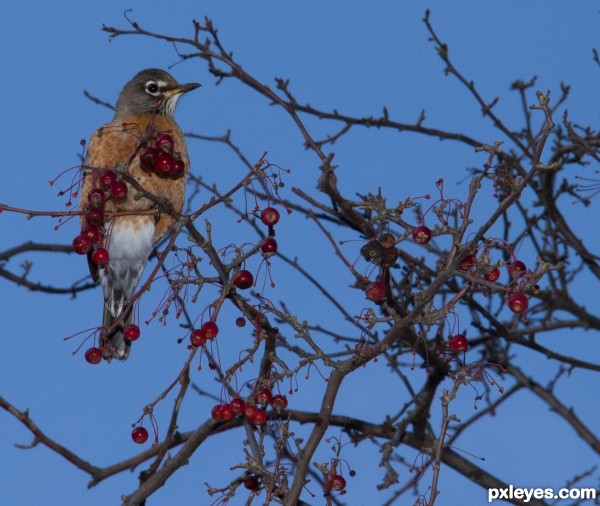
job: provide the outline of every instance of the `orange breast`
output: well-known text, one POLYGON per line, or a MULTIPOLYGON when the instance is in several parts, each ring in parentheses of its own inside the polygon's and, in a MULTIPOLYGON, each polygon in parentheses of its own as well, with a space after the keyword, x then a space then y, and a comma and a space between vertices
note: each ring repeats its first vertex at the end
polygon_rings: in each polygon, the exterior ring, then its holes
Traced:
MULTIPOLYGON (((85 165, 85 175, 81 195, 80 206, 83 211, 89 210, 87 196, 90 190, 98 187, 98 177, 104 169, 109 168, 117 173, 124 172, 135 178, 140 185, 147 191, 170 202, 174 210, 181 212, 185 196, 185 178, 190 165, 183 133, 173 119, 165 116, 149 115, 123 118, 105 125, 94 132, 90 140, 85 165), (140 165, 139 150, 146 146, 152 146, 155 138, 160 133, 168 133, 174 139, 174 155, 184 162, 185 170, 181 176, 176 178, 162 176, 153 172, 145 171, 140 165)), ((140 194, 128 184, 128 194, 126 199, 118 203, 109 198, 104 207, 105 214, 116 211, 145 211, 156 208, 154 203, 140 194)), ((174 222, 173 218, 166 213, 162 213, 156 224, 154 240, 157 241, 168 232, 174 222)), ((155 216, 142 214, 132 220, 137 226, 143 226, 150 220, 156 220, 155 216)), ((86 224, 82 216, 82 226, 86 224)))

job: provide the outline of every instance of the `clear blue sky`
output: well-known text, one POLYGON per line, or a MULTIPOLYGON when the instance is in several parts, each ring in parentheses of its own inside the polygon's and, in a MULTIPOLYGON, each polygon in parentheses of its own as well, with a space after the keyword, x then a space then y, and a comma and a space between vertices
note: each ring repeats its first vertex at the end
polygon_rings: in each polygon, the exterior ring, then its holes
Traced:
MULTIPOLYGON (((425 108, 428 126, 461 131, 492 143, 498 136, 455 80, 445 77, 422 21, 426 6, 431 9, 433 22, 457 64, 488 100, 500 96, 496 112, 512 127, 520 124, 520 102, 508 89, 512 81, 538 76, 537 88, 558 94, 561 81, 573 86, 568 108, 574 122, 597 126, 599 67, 592 62, 592 48, 600 48, 598 4, 590 2, 528 1, 398 2, 334 1, 274 2, 214 1, 155 1, 52 2, 5 0, 0 4, 3 77, 0 81, 3 183, 0 187, 0 202, 20 207, 47 210, 65 208, 47 181, 64 169, 78 163, 79 141, 112 116, 108 110, 94 105, 83 96, 83 90, 113 102, 125 81, 143 67, 168 67, 178 60, 174 48, 168 44, 138 37, 123 37, 109 43, 101 24, 125 27, 124 10, 132 7, 131 17, 151 31, 192 37, 192 19, 212 18, 224 42, 248 72, 271 85, 274 77, 290 77, 293 91, 302 102, 355 115, 379 115, 384 104, 398 121, 414 123, 425 108)), ((172 321, 166 328, 154 323, 146 328, 128 363, 93 367, 72 353, 79 341, 63 342, 63 337, 99 324, 102 303, 99 290, 72 298, 32 293, 0 280, 1 318, 0 394, 21 409, 29 408, 32 419, 49 435, 95 465, 106 466, 140 450, 129 440, 130 424, 177 373, 186 353, 174 343, 184 332, 172 321)), ((287 183, 313 191, 317 160, 303 149, 301 137, 282 112, 269 106, 264 98, 230 80, 217 87, 200 59, 175 66, 171 71, 180 82, 198 81, 205 86, 182 99, 176 116, 185 131, 221 136, 228 128, 249 159, 256 159, 267 149, 271 161, 292 169, 287 183)), ((486 458, 485 468, 520 486, 561 487, 568 478, 598 461, 539 401, 523 396, 513 399, 510 409, 459 441, 462 449, 486 458), (539 410, 540 426, 532 425, 531 410, 539 410)), ((456 196, 466 196, 465 167, 481 166, 484 160, 469 148, 410 135, 373 131, 352 133, 335 147, 343 178, 342 189, 350 195, 382 188, 393 200, 431 192, 435 180, 443 176, 456 196)), ((119 505, 119 497, 136 489, 138 470, 111 478, 88 492, 86 475, 42 446, 28 451, 13 449, 13 443, 30 443, 31 435, 7 414, 0 412, 0 503, 10 505, 119 505)), ((227 469, 241 458, 242 433, 231 434, 208 445, 147 504, 210 504, 202 484, 223 485, 231 478, 227 469)), ((386 390, 384 364, 371 364, 344 386, 339 410, 358 417, 406 394, 386 390)), ((73 221, 57 232, 51 219, 33 219, 2 213, 0 251, 28 240, 68 244, 77 230, 73 221)), ((244 171, 223 146, 191 142, 190 156, 194 170, 224 189, 241 178, 244 171)), ((20 261, 34 260, 29 279, 65 286, 87 275, 85 261, 79 257, 29 255, 11 260, 9 267, 18 273, 20 261)), ((291 292, 290 308, 326 324, 333 311, 322 302, 309 300, 301 282, 275 264, 274 274, 282 293, 273 292, 275 301, 286 297, 286 284, 299 283, 291 292)), ((304 220, 291 216, 279 242, 307 265, 317 265, 329 246, 321 236, 298 237, 295 227, 306 227, 304 220)), ((597 377, 578 372, 558 390, 567 404, 578 404, 578 414, 593 428, 598 428, 598 408, 574 400, 597 397, 597 377)), ((485 504, 485 492, 446 469, 442 475, 440 505, 485 504)), ((345 293, 351 279, 342 267, 327 265, 316 271, 352 311, 358 311, 365 303, 358 292, 345 293)), ((217 241, 224 245, 253 236, 236 224, 234 216, 218 209, 210 213, 217 241)), ((184 407, 180 429, 192 429, 210 414, 211 401, 191 394, 184 407)), ((600 251, 600 239, 590 226, 589 213, 597 210, 597 201, 591 210, 572 205, 575 227, 593 251, 600 251)), ((314 373, 293 400, 295 406, 312 409, 323 386, 314 373)), ((349 463, 363 474, 381 475, 376 454, 348 451, 349 463)), ((219 343, 225 360, 236 355, 248 336, 232 327, 219 343)), ((578 340, 591 337, 570 334, 558 337, 562 351, 581 355, 592 349, 578 340)), ((346 504, 372 504, 373 488, 353 487, 350 479, 346 504)), ((217 396, 220 390, 205 370, 192 379, 217 396)), ((591 309, 598 304, 597 287, 587 286, 578 291, 591 309)), ((472 399, 467 392, 455 410, 466 418, 471 413, 472 399)), ((556 369, 547 361, 533 371, 548 380, 556 369)), ((156 288, 141 307, 147 316, 161 292, 156 288)), ((156 413, 164 428, 172 399, 156 413)), ((317 131, 332 133, 322 123, 309 122, 317 131)))

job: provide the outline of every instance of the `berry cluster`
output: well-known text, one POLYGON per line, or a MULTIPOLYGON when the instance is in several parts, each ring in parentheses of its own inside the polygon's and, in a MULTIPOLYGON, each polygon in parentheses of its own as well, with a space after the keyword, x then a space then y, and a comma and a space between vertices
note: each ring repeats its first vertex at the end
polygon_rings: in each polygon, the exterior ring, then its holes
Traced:
POLYGON ((247 401, 239 397, 235 397, 228 403, 218 404, 213 407, 211 411, 211 415, 215 420, 224 422, 229 421, 239 415, 255 425, 264 425, 267 419, 266 412, 266 408, 269 404, 278 412, 284 410, 288 404, 287 397, 280 394, 273 395, 269 388, 264 388, 257 391, 251 399, 247 401))
MULTIPOLYGON (((506 289, 507 291, 505 298, 506 303, 509 310, 516 314, 522 314, 526 312, 529 306, 529 300, 525 292, 530 291, 536 292, 538 289, 537 285, 532 285, 528 275, 528 270, 525 264, 516 258, 506 265, 509 276, 509 283, 506 289)), ((479 258, 475 254, 464 257, 459 264, 459 269, 464 272, 479 276, 488 281, 495 282, 500 278, 501 273, 497 266, 489 265, 486 254, 479 258)))
POLYGON ((126 200, 128 192, 127 184, 123 181, 118 179, 114 171, 105 168, 99 175, 97 181, 98 187, 91 189, 88 193, 86 211, 83 219, 84 224, 79 235, 73 239, 73 249, 78 254, 84 255, 92 252, 91 260, 100 267, 105 267, 109 260, 109 253, 102 245, 104 241, 104 227, 105 221, 104 206, 108 199, 120 204, 126 200))
POLYGON ((261 213, 261 220, 264 225, 268 226, 268 237, 263 242, 261 246, 261 250, 263 257, 267 258, 273 255, 277 252, 278 246, 275 237, 274 227, 278 222, 280 218, 280 213, 274 207, 266 207, 261 213))
POLYGON ((207 340, 214 340, 218 334, 219 330, 218 325, 212 321, 208 321, 203 324, 200 329, 196 329, 191 332, 190 337, 191 346, 195 347, 199 347, 204 345, 207 340))
MULTIPOLYGON (((96 347, 92 347, 85 351, 84 357, 87 362, 94 365, 100 363, 103 357, 103 352, 101 348, 96 347)), ((123 330, 124 339, 130 342, 137 340, 140 336, 140 330, 137 324, 130 324, 125 326, 123 330)))
POLYGON ((365 260, 380 266, 380 273, 376 276, 375 281, 368 283, 365 289, 365 295, 367 299, 373 302, 378 303, 382 302, 386 295, 385 273, 388 271, 389 267, 398 260, 399 252, 395 245, 396 243, 395 237, 389 233, 385 233, 378 239, 373 239, 366 243, 361 249, 361 253, 365 260))
POLYGON ((149 144, 142 148, 139 153, 139 159, 141 167, 148 172, 152 172, 162 177, 169 177, 174 178, 181 177, 185 171, 185 163, 179 154, 174 152, 174 141, 172 136, 167 133, 160 133, 149 140, 149 144))

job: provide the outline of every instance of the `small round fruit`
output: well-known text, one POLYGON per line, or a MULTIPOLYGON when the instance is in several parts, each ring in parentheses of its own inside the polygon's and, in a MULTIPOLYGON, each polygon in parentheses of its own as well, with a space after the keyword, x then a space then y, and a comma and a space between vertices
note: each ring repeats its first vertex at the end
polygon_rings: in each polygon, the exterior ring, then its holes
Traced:
POLYGON ((109 190, 116 181, 117 180, 116 175, 113 171, 109 169, 105 169, 99 176, 99 184, 101 188, 105 190, 109 190))
POLYGON ((399 251, 397 248, 394 247, 390 248, 384 248, 382 251, 382 262, 389 266, 393 265, 397 260, 399 256, 399 251))
POLYGON ((276 241, 273 237, 269 237, 264 240, 264 241, 261 246, 261 250, 264 256, 270 256, 276 253, 278 248, 278 246, 276 241))
POLYGON ((280 213, 275 208, 271 207, 266 207, 261 213, 261 221, 267 226, 271 227, 278 223, 280 217, 280 213))
POLYGON ((209 321, 203 324, 200 329, 200 333, 202 334, 205 339, 210 340, 214 339, 218 334, 219 330, 218 326, 215 322, 209 321))
POLYGON ((231 405, 228 403, 222 405, 220 412, 220 416, 222 421, 228 421, 232 420, 235 416, 235 414, 233 410, 231 405))
POLYGON ((527 267, 523 262, 519 260, 515 260, 510 264, 508 266, 508 271, 511 279, 515 279, 520 277, 524 275, 527 271, 527 267))
POLYGON ((146 442, 148 439, 148 431, 144 427, 138 426, 133 429, 131 435, 133 441, 138 444, 142 444, 146 442))
POLYGON ((173 166, 173 167, 170 173, 172 176, 176 176, 184 173, 185 169, 185 162, 181 159, 175 159, 173 166))
POLYGON ((92 262, 99 266, 103 266, 107 264, 109 260, 109 254, 107 250, 103 248, 96 248, 92 254, 92 262))
POLYGON ((140 336, 140 330, 138 326, 134 324, 128 324, 123 330, 123 334, 126 340, 130 341, 134 341, 138 339, 140 336))
POLYGON ((259 408, 256 405, 252 404, 246 404, 244 408, 243 415, 247 420, 252 422, 254 419, 259 408))
POLYGON ((233 278, 233 283, 238 289, 245 290, 249 288, 253 285, 254 281, 252 273, 247 270, 243 269, 236 272, 233 278))
POLYGON ((379 242, 382 247, 382 248, 387 249, 395 247, 395 236, 389 233, 385 233, 379 238, 379 242))
POLYGON ((270 403, 272 399, 272 394, 270 389, 268 388, 264 388, 260 390, 255 394, 255 400, 257 404, 265 405, 270 404, 270 403))
POLYGON ((216 404, 211 410, 211 414, 212 418, 218 421, 222 421, 221 413, 223 406, 223 404, 216 404))
POLYGON ((246 319, 243 317, 241 316, 237 318, 235 322, 238 327, 244 327, 246 324, 246 319))
POLYGON ((104 239, 104 234, 102 230, 99 226, 89 225, 82 229, 81 234, 87 236, 93 244, 101 244, 104 239))
POLYGON ((273 396, 271 400, 271 404, 275 410, 279 412, 280 411, 286 409, 287 405, 288 405, 288 401, 286 396, 279 394, 277 394, 273 396))
POLYGON ((161 151, 158 156, 155 167, 156 172, 162 175, 167 175, 171 173, 174 169, 175 161, 172 155, 166 152, 161 151))
POLYGON ((488 281, 494 282, 498 280, 500 276, 500 270, 496 267, 490 271, 484 274, 484 278, 488 281))
POLYGON ((93 188, 93 189, 89 191, 87 196, 88 202, 91 207, 98 208, 102 208, 106 200, 105 195, 103 191, 97 188, 93 188))
POLYGON ((206 341, 206 337, 203 334, 200 329, 196 329, 191 332, 190 337, 190 341, 193 346, 199 347, 204 345, 206 341))
POLYGON ((450 338, 449 342, 450 346, 454 351, 459 352, 466 352, 468 348, 468 341, 466 337, 462 334, 457 334, 450 338))
POLYGON ((521 292, 515 293, 509 296, 507 300, 507 304, 509 308, 513 313, 520 314, 524 313, 528 308, 529 303, 528 302, 528 298, 521 292))
POLYGON ((384 299, 386 290, 383 282, 373 282, 366 286, 365 295, 367 299, 372 301, 376 303, 380 302, 384 299))
POLYGON ((80 234, 73 239, 73 249, 77 254, 84 255, 90 252, 92 247, 92 241, 87 234, 80 234))
POLYGON ((432 234, 431 230, 427 227, 423 225, 414 228, 412 232, 412 237, 414 241, 418 244, 424 245, 428 243, 432 238, 432 234))
POLYGON ((331 476, 330 474, 328 481, 330 490, 337 491, 341 491, 345 489, 346 485, 346 481, 344 477, 338 474, 332 474, 331 476))
POLYGON ((128 191, 128 187, 124 181, 115 181, 110 188, 110 192, 113 199, 117 201, 124 201, 127 197, 128 191))
POLYGON ((460 261, 459 268, 460 270, 465 272, 471 269, 475 264, 475 259, 473 255, 469 255, 464 258, 460 261))
POLYGON ((85 351, 85 359, 88 363, 92 364, 96 364, 100 363, 103 357, 103 355, 102 350, 96 347, 92 347, 85 351))
POLYGON ((253 423, 260 426, 265 424, 267 420, 266 411, 263 409, 257 408, 257 410, 254 415, 253 419, 250 421, 253 423))
POLYGON ((145 170, 149 172, 154 171, 158 158, 159 154, 158 150, 152 147, 147 146, 141 149, 139 154, 140 162, 141 167, 145 170))
POLYGON ((170 154, 173 152, 174 146, 174 141, 172 136, 166 133, 161 133, 156 139, 156 145, 159 150, 170 154))
POLYGON ((242 414, 244 411, 246 405, 244 400, 238 397, 236 397, 231 400, 230 404, 233 412, 237 415, 238 414, 242 414))
POLYGON ((85 216, 85 220, 87 224, 94 226, 101 226, 104 222, 104 213, 101 208, 96 207, 92 207, 89 211, 86 212, 85 216))
POLYGON ((260 483, 259 482, 258 478, 254 475, 250 475, 245 478, 243 483, 245 488, 247 489, 255 492, 259 490, 260 483))

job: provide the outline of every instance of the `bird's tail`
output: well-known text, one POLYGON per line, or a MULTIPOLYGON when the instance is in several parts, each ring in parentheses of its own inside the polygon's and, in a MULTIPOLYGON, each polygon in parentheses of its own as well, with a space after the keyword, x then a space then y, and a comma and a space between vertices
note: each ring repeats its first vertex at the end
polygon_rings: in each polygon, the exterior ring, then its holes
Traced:
POLYGON ((115 318, 105 303, 103 307, 102 336, 104 357, 108 362, 115 358, 119 360, 126 360, 129 356, 131 345, 130 341, 124 338, 123 328, 131 323, 132 315, 131 307, 126 306, 123 311, 122 319, 116 327, 114 327, 115 318))

